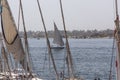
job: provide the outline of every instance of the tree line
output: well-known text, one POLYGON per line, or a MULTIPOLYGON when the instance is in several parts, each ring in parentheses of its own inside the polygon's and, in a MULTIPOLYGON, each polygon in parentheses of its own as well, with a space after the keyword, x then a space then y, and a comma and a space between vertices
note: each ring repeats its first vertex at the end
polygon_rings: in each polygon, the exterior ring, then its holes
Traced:
MULTIPOLYGON (((106 38, 104 37, 112 38, 114 34, 114 30, 109 29, 103 30, 98 30, 94 29, 96 30, 79 30, 67 31, 68 38, 79 38, 77 39, 82 38, 82 39, 85 38, 83 39, 88 38, 106 38)), ((45 38, 45 32, 43 31, 28 31, 27 34, 28 38, 45 38)), ((54 31, 48 31, 47 34, 48 32, 48 37, 51 38, 55 37, 54 36, 54 31)), ((20 37, 23 37, 24 36, 24 32, 22 31, 20 31, 19 35, 20 33, 20 37)), ((65 37, 64 32, 65 31, 60 31, 61 34, 63 38, 65 37)))
MULTIPOLYGON (((94 29, 96 30, 85 30, 87 31, 83 30, 79 30, 67 31, 67 34, 69 38, 100 38, 109 37, 109 38, 113 37, 114 32, 115 31, 110 29, 102 30, 98 30, 94 29)), ((45 36, 45 32, 43 31, 28 31, 27 34, 29 38, 44 38, 45 36)), ((54 37, 54 31, 49 31, 47 32, 48 34, 49 39, 50 38, 54 37)), ((60 31, 61 34, 64 39, 65 35, 64 37, 64 31, 60 31)), ((23 37, 23 33, 21 30, 20 35, 22 37, 23 37)))

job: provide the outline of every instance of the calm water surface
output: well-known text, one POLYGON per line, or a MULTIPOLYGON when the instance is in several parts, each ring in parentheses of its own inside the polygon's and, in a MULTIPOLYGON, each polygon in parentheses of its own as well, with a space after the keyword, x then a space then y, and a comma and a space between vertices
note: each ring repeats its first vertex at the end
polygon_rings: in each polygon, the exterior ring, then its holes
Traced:
MULTIPOLYGON (((82 77, 86 80, 92 80, 96 77, 100 77, 101 79, 102 80, 107 80, 109 79, 110 65, 112 51, 113 43, 113 39, 69 39, 69 42, 73 59, 74 69, 75 74, 82 77)), ((55 80, 55 75, 53 67, 51 61, 49 61, 48 53, 47 52, 46 41, 43 37, 42 39, 29 39, 29 43, 31 56, 33 67, 34 72, 35 72, 42 78, 46 80, 55 80)), ((57 69, 59 73, 65 70, 67 74, 67 72, 65 59, 66 53, 65 55, 66 51, 65 49, 61 50, 52 50, 54 58, 55 58, 56 66, 57 64, 57 69)), ((115 63, 115 59, 116 49, 114 49, 114 58, 112 72, 112 76, 113 80, 115 80, 115 63)), ((50 39, 51 41, 52 44, 52 39, 50 39)))

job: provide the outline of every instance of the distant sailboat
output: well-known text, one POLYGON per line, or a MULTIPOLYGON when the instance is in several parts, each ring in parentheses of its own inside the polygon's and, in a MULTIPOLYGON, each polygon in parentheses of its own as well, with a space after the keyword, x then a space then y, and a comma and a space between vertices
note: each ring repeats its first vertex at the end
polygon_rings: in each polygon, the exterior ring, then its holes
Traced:
POLYGON ((64 49, 64 42, 60 33, 55 23, 54 24, 54 37, 53 42, 54 44, 50 47, 53 49, 64 49))

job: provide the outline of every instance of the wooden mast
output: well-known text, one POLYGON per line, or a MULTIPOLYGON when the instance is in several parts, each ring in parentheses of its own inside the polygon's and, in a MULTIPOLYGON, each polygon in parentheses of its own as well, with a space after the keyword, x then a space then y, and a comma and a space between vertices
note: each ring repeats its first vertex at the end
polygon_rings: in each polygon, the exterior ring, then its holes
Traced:
POLYGON ((53 55, 51 50, 50 43, 49 41, 47 32, 46 27, 43 16, 42 11, 40 5, 39 0, 37 0, 38 5, 40 14, 41 16, 42 21, 45 32, 46 40, 48 48, 48 51, 49 55, 51 58, 54 69, 54 70, 56 74, 56 79, 59 80, 59 77, 56 67, 53 55))
POLYGON ((73 69, 74 71, 73 66, 73 65, 71 53, 68 40, 66 28, 64 16, 63 11, 62 5, 62 1, 60 0, 60 5, 62 18, 63 24, 65 35, 66 43, 67 55, 68 65, 69 63, 68 67, 69 65, 68 70, 70 70, 69 73, 70 71, 69 76, 73 78, 73 80, 74 80, 74 74, 73 69))
POLYGON ((115 34, 116 42, 118 50, 118 52, 116 56, 117 56, 116 64, 117 70, 117 80, 120 80, 120 26, 119 21, 118 8, 117 0, 115 0, 115 4, 116 12, 116 18, 115 23, 116 27, 115 31, 116 33, 115 34))
POLYGON ((27 34, 26 30, 25 25, 24 17, 22 4, 21 0, 20 1, 20 7, 22 16, 23 26, 24 30, 24 34, 25 46, 25 50, 27 61, 26 65, 26 69, 30 72, 30 75, 32 75, 32 70, 30 62, 30 57, 28 45, 27 34))

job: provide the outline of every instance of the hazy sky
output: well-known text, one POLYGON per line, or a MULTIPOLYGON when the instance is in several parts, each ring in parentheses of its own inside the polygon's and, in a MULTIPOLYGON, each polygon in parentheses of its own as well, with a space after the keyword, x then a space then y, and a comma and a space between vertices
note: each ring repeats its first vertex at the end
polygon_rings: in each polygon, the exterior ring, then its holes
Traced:
MULTIPOLYGON (((114 1, 115 0, 62 0, 64 14, 65 18, 66 26, 67 30, 91 30, 95 29, 102 30, 109 28, 110 29, 114 29, 115 12, 114 1)), ((61 14, 60 9, 59 0, 39 0, 39 1, 41 5, 42 10, 45 22, 47 30, 52 30, 54 29, 53 22, 55 22, 60 30, 63 30, 63 28, 61 14)), ((27 30, 38 30, 43 31, 43 28, 40 15, 39 12, 37 2, 37 0, 22 0, 24 12, 26 26, 27 30)), ((19 0, 8 0, 13 14, 15 19, 17 25, 18 13, 18 8, 19 0)), ((120 13, 120 5, 119 7, 119 15, 120 13)), ((119 1, 119 6, 120 4, 120 0, 119 1)))

